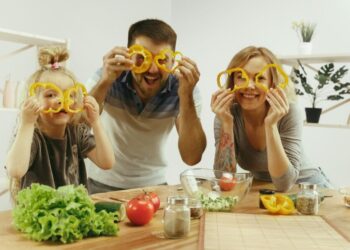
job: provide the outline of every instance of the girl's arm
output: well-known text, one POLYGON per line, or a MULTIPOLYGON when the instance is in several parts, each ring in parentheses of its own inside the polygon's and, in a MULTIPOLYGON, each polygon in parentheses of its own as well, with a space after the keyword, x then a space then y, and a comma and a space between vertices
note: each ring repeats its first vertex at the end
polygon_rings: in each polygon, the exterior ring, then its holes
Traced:
POLYGON ((111 169, 115 162, 115 159, 112 147, 100 121, 99 116, 99 106, 95 99, 91 96, 87 96, 84 100, 84 105, 87 112, 87 120, 90 124, 92 128, 94 134, 96 146, 87 154, 88 158, 92 161, 98 166, 103 169, 111 169))
POLYGON ((23 105, 21 113, 21 118, 19 127, 14 142, 11 147, 8 153, 5 164, 9 175, 14 178, 22 178, 28 171, 31 153, 31 148, 32 144, 35 125, 34 125, 37 120, 39 113, 41 109, 39 104, 36 100, 32 98, 28 98, 23 105))
POLYGON ((219 170, 235 173, 236 171, 236 161, 234 145, 234 132, 233 134, 234 122, 233 117, 231 113, 230 108, 232 105, 234 95, 225 90, 220 90, 213 94, 211 102, 211 106, 212 110, 216 115, 216 120, 214 126, 216 145, 216 150, 214 164, 214 169, 219 170))

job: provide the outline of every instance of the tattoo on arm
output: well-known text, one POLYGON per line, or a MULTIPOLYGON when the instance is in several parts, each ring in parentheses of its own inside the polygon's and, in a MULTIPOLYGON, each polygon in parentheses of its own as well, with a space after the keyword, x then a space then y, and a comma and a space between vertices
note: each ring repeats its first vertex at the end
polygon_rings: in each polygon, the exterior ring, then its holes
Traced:
POLYGON ((220 141, 217 147, 216 151, 215 160, 215 164, 214 169, 230 172, 235 172, 236 168, 236 163, 234 146, 234 142, 233 137, 229 134, 224 132, 221 136, 220 141))

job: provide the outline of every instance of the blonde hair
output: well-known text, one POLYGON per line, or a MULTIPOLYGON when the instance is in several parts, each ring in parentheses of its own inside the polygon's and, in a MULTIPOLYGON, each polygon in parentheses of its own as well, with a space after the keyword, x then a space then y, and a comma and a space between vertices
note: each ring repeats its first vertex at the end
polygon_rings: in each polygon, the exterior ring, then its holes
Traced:
MULTIPOLYGON (((237 53, 231 60, 227 68, 228 69, 239 67, 242 67, 247 64, 250 59, 257 57, 261 57, 269 64, 277 64, 282 68, 281 64, 277 58, 271 51, 266 48, 262 47, 248 46, 237 53)), ((291 103, 295 101, 296 97, 294 85, 290 80, 289 83, 284 90, 286 94, 288 101, 291 103)), ((272 88, 276 87, 276 83, 278 79, 278 75, 275 68, 271 68, 270 73, 272 77, 272 88)), ((227 87, 232 88, 234 84, 232 76, 229 80, 227 87)))
POLYGON ((59 72, 71 78, 74 83, 77 82, 75 75, 64 66, 64 62, 68 60, 69 54, 66 48, 62 47, 56 47, 50 46, 52 47, 44 47, 39 50, 38 55, 38 60, 40 68, 29 77, 28 81, 28 85, 35 82, 38 82, 44 73, 46 75, 55 72, 59 72), (57 68, 54 67, 55 64, 59 64, 57 68))

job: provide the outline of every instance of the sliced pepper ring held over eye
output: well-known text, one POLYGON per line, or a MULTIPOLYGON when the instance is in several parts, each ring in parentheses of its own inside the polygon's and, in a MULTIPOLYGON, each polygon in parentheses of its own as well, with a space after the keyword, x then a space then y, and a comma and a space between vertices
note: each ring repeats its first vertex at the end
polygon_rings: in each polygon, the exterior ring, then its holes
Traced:
POLYGON ((178 51, 175 51, 175 52, 170 49, 164 49, 157 55, 156 55, 154 59, 157 66, 157 67, 166 72, 170 73, 174 72, 177 67, 179 66, 178 63, 182 58, 182 53, 178 51), (167 67, 167 63, 169 63, 166 59, 170 60, 169 59, 168 55, 170 55, 170 59, 174 59, 174 63, 171 68, 167 67), (161 63, 162 60, 165 60, 164 63, 161 63))
POLYGON ((270 213, 274 214, 287 215, 295 213, 296 210, 293 201, 288 196, 279 194, 274 194, 276 195, 261 195, 260 198, 264 206, 270 213))
POLYGON ((79 108, 75 109, 71 109, 71 105, 75 103, 72 99, 71 96, 72 93, 78 93, 80 90, 82 94, 82 97, 84 97, 88 95, 87 91, 84 85, 79 83, 76 83, 73 88, 67 89, 64 93, 64 107, 65 111, 67 111, 71 113, 76 113, 80 112, 84 109, 83 106, 79 108))
POLYGON ((277 72, 278 73, 276 74, 281 76, 277 78, 279 78, 282 77, 281 82, 278 81, 281 79, 274 79, 275 81, 277 80, 278 82, 277 86, 275 87, 279 87, 283 89, 287 86, 288 82, 288 77, 287 75, 282 69, 279 65, 275 64, 268 64, 256 75, 255 80, 255 82, 257 86, 258 87, 266 92, 268 91, 268 86, 266 86, 266 84, 261 83, 260 78, 265 72, 271 68, 275 68, 277 72))
POLYGON ((29 96, 35 96, 36 94, 36 90, 39 88, 48 89, 52 89, 52 90, 57 92, 59 97, 57 98, 59 99, 61 104, 55 109, 50 108, 42 111, 44 113, 48 113, 53 112, 51 113, 56 113, 60 112, 63 107, 64 103, 64 95, 61 89, 54 84, 52 83, 47 83, 38 82, 31 84, 31 85, 29 89, 29 96))
POLYGON ((153 61, 152 54, 142 46, 137 44, 133 44, 129 49, 129 54, 131 58, 134 56, 141 56, 143 60, 141 64, 139 65, 134 64, 132 71, 133 71, 138 74, 145 72, 149 69, 153 61))
POLYGON ((239 72, 241 73, 241 77, 244 81, 244 83, 239 85, 235 84, 233 89, 231 89, 231 93, 235 92, 235 91, 240 89, 247 88, 249 85, 249 78, 246 72, 241 68, 235 68, 227 70, 220 72, 217 76, 217 84, 220 89, 225 89, 227 88, 229 83, 230 83, 230 78, 233 73, 239 72), (226 75, 226 79, 222 79, 225 77, 226 75))

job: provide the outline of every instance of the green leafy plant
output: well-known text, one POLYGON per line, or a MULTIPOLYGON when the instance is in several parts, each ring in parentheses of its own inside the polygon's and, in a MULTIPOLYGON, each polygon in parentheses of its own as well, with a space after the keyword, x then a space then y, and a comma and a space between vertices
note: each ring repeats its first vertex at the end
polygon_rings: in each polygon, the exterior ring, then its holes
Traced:
POLYGON ((299 63, 301 70, 294 68, 294 76, 291 77, 291 79, 296 85, 296 94, 301 95, 308 94, 311 98, 312 107, 315 108, 317 103, 321 101, 328 100, 339 100, 344 99, 344 95, 350 94, 350 82, 341 83, 341 79, 345 76, 349 69, 344 66, 341 67, 336 70, 333 63, 326 64, 319 69, 314 77, 314 78, 318 83, 314 88, 308 81, 307 74, 303 66, 299 63), (300 83, 302 88, 299 88, 298 84, 300 83))
POLYGON ((293 28, 296 32, 300 41, 303 42, 311 42, 316 26, 317 25, 313 23, 309 23, 301 21, 302 22, 293 22, 292 26, 293 28))

